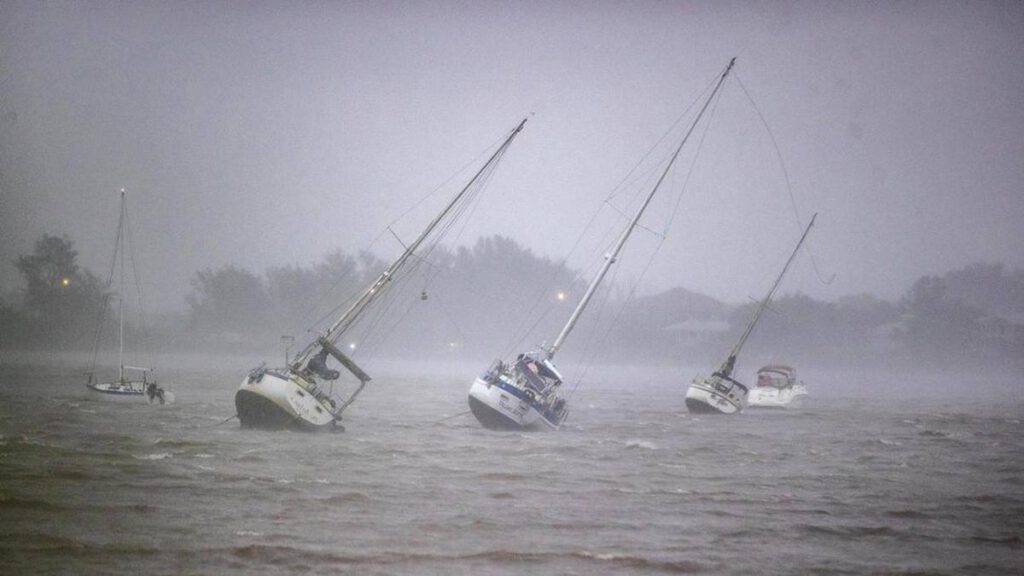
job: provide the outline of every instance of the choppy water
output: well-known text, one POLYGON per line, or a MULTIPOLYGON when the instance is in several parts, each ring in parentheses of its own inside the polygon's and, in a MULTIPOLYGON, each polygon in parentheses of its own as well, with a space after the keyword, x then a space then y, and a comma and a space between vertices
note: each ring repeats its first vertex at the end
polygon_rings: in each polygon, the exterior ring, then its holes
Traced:
MULTIPOLYGON (((576 396, 568 425, 558 433, 504 433, 481 430, 463 410, 471 375, 422 377, 410 370, 377 380, 349 413, 347 433, 323 435, 242 431, 236 422, 215 426, 233 412, 233 392, 248 365, 163 372, 178 401, 165 407, 92 400, 74 373, 0 364, 0 574, 284 574, 288 573, 419 574, 773 574, 1020 574, 1024 569, 1024 406, 1020 395, 963 400, 857 399, 818 394, 800 411, 745 414, 730 418, 688 415, 683 407, 684 381, 655 376, 592 376, 576 396)), ((812 396, 828 383, 811 381, 812 396)))

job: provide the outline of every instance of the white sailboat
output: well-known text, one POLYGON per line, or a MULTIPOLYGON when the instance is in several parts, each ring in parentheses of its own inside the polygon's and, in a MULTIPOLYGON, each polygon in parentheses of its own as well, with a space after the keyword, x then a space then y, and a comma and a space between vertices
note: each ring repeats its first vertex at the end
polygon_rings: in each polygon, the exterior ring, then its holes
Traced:
POLYGON ((604 255, 604 261, 572 314, 550 347, 541 346, 538 350, 518 355, 514 361, 497 360, 472 383, 468 396, 471 412, 485 428, 499 430, 517 430, 535 427, 540 423, 552 429, 558 429, 568 416, 569 410, 567 399, 560 393, 563 378, 553 362, 554 357, 563 345, 636 226, 647 207, 665 179, 687 141, 718 92, 735 62, 734 57, 723 71, 656 182, 650 190, 611 249, 604 255))
POLYGON ((125 365, 125 284, 126 258, 131 262, 137 277, 133 259, 128 254, 127 248, 130 229, 128 222, 125 191, 121 189, 120 211, 111 270, 107 285, 111 285, 115 268, 119 269, 118 316, 118 375, 116 380, 100 381, 96 378, 96 367, 106 306, 104 305, 97 327, 91 368, 86 372, 88 378, 86 386, 90 392, 109 399, 137 399, 148 398, 149 402, 158 402, 163 405, 167 398, 164 390, 151 375, 152 368, 125 365))
POLYGON ((243 428, 319 430, 344 429, 339 424, 343 413, 372 378, 336 346, 339 339, 354 326, 375 301, 381 296, 421 245, 447 216, 460 213, 493 171, 525 123, 524 118, 507 136, 504 141, 467 183, 404 251, 354 302, 324 333, 311 342, 285 367, 276 369, 267 368, 264 364, 252 370, 241 383, 235 395, 237 415, 243 428), (333 358, 360 382, 355 390, 346 397, 334 393, 333 386, 328 384, 340 376, 339 371, 328 367, 329 358, 333 358))
POLYGON ((804 231, 800 239, 779 275, 767 294, 759 303, 749 323, 722 366, 708 378, 700 375, 696 376, 687 391, 685 401, 688 411, 696 413, 725 414, 734 414, 743 410, 747 403, 749 390, 747 386, 732 377, 737 357, 768 305, 807 236, 816 219, 816 213, 804 231))
POLYGON ((799 407, 803 400, 808 394, 805 384, 797 378, 795 368, 787 365, 777 364, 770 364, 759 369, 756 376, 756 386, 749 392, 747 408, 792 408, 799 407))

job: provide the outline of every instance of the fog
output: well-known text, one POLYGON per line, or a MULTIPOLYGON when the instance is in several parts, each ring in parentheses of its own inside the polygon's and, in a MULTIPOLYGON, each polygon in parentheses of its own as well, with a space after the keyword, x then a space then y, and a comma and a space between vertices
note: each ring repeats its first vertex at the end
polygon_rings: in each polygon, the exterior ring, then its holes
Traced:
MULTIPOLYGON (((2 163, 2 288, 6 294, 21 287, 11 262, 44 233, 69 235, 88 269, 102 270, 112 244, 119 188, 128 190, 149 301, 159 310, 181 310, 195 270, 232 263, 257 271, 270 266, 307 265, 336 248, 365 249, 382 229, 526 115, 534 114, 462 238, 465 244, 492 233, 504 234, 543 256, 560 259, 604 197, 732 56, 739 56, 736 72, 774 132, 792 187, 792 203, 771 141, 738 84, 728 86, 667 240, 640 290, 649 295, 678 285, 734 303, 758 295, 799 233, 794 203, 804 223, 812 211, 822 214, 809 246, 819 270, 806 258, 795 267, 785 289, 827 299, 864 292, 896 298, 920 275, 941 273, 977 260, 1020 265, 1024 235, 1024 116, 1018 108, 1024 88, 1024 10, 1016 3, 853 5, 847 3, 695 4, 358 4, 283 5, 5 2, 0 9, 0 159, 2 163), (733 232, 722 239, 710 233, 724 226, 733 232)), ((623 278, 639 276, 639 264, 625 260, 623 278)), ((645 222, 659 229, 667 216, 653 212, 645 222)), ((410 227, 422 225, 429 212, 410 214, 410 227)), ((386 258, 397 245, 375 247, 386 258)))
POLYGON ((1024 511, 1021 424, 1024 417, 1024 6, 1023 2, 735 2, 635 1, 205 2, 0 0, 0 573, 482 573, 600 574, 703 573, 1020 573, 1024 511), (687 400, 691 379, 720 370, 756 390, 758 367, 791 364, 810 393, 805 407, 710 417, 687 400), (563 348, 551 346, 700 103, 732 57, 735 67, 563 348), (394 275, 381 275, 525 117, 525 126, 488 176, 394 275), (817 223, 731 371, 729 355, 814 214, 817 223), (533 435, 484 429, 528 416, 560 430, 533 435), (338 330, 325 331, 361 293, 371 304, 338 330), (126 194, 131 234, 118 233, 120 191, 126 194), (110 252, 127 235, 130 273, 110 252), (300 427, 325 431, 316 436, 250 428, 300 427), (312 340, 324 353, 297 356, 312 340), (558 356, 521 358, 540 347, 558 356), (132 389, 123 371, 144 375, 132 389))

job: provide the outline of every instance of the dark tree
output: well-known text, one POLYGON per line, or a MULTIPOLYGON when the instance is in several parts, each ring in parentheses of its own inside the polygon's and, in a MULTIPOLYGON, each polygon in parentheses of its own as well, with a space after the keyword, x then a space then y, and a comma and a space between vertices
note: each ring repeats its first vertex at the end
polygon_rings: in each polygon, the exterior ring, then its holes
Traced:
POLYGON ((230 334, 236 337, 248 338, 257 335, 263 335, 275 331, 268 324, 270 313, 270 299, 259 277, 248 271, 229 264, 216 270, 208 269, 198 271, 192 281, 193 293, 187 296, 186 301, 190 307, 191 319, 196 328, 211 334, 230 334))
POLYGON ((15 263, 26 284, 23 298, 25 313, 31 318, 34 332, 50 341, 64 344, 78 343, 107 303, 108 295, 100 280, 89 271, 81 269, 76 262, 78 254, 74 249, 72 241, 65 236, 44 235, 35 245, 32 254, 20 256, 15 263))
POLYGON ((917 358, 934 360, 959 361, 983 358, 985 350, 981 350, 983 329, 980 321, 984 315, 981 311, 948 294, 947 284, 943 278, 928 276, 919 279, 904 298, 900 306, 904 316, 904 331, 901 336, 903 343, 917 358))

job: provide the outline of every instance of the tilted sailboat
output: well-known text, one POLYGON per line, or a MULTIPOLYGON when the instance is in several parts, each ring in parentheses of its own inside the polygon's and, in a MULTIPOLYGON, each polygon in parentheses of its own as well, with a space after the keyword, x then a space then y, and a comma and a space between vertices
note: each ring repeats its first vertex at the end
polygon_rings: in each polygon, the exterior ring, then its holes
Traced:
POLYGON ((399 274, 421 245, 452 212, 459 213, 486 181, 526 122, 525 118, 508 135, 497 149, 467 183, 392 264, 355 299, 354 303, 321 335, 311 342, 284 368, 272 369, 262 365, 250 371, 237 390, 235 400, 237 414, 242 426, 247 428, 320 430, 337 428, 343 413, 372 378, 336 346, 339 339, 354 326, 399 274), (325 388, 323 384, 338 379, 340 372, 328 366, 328 358, 333 358, 360 382, 355 390, 346 397, 337 396, 331 387, 325 388))
POLYGON ((157 401, 162 405, 165 401, 165 392, 155 379, 150 379, 148 375, 153 369, 145 367, 126 366, 124 361, 125 349, 125 272, 126 256, 131 263, 136 276, 136 284, 138 288, 137 275, 133 259, 127 255, 127 246, 130 229, 128 222, 125 192, 121 189, 120 212, 110 273, 107 282, 108 287, 112 282, 115 268, 119 269, 118 316, 118 376, 116 380, 100 382, 96 378, 96 367, 106 307, 105 301, 97 326, 93 352, 92 365, 86 374, 88 378, 86 386, 89 391, 107 398, 148 398, 151 403, 157 401))
POLYGON ((804 231, 800 239, 776 280, 763 299, 759 303, 749 323, 722 366, 709 377, 697 376, 688 388, 685 400, 688 410, 695 413, 734 414, 742 411, 747 402, 748 387, 732 377, 736 359, 764 312, 768 307, 773 296, 807 236, 816 219, 816 213, 804 231))
POLYGON ((659 177, 616 241, 572 314, 551 346, 527 353, 519 354, 514 361, 497 360, 482 374, 475 379, 469 391, 468 400, 471 411, 480 423, 488 429, 513 430, 535 427, 539 422, 553 429, 558 429, 568 416, 569 409, 567 399, 560 394, 563 377, 553 363, 554 356, 562 346, 573 329, 656 193, 665 179, 684 146, 718 92, 735 62, 734 57, 723 71, 659 177))

